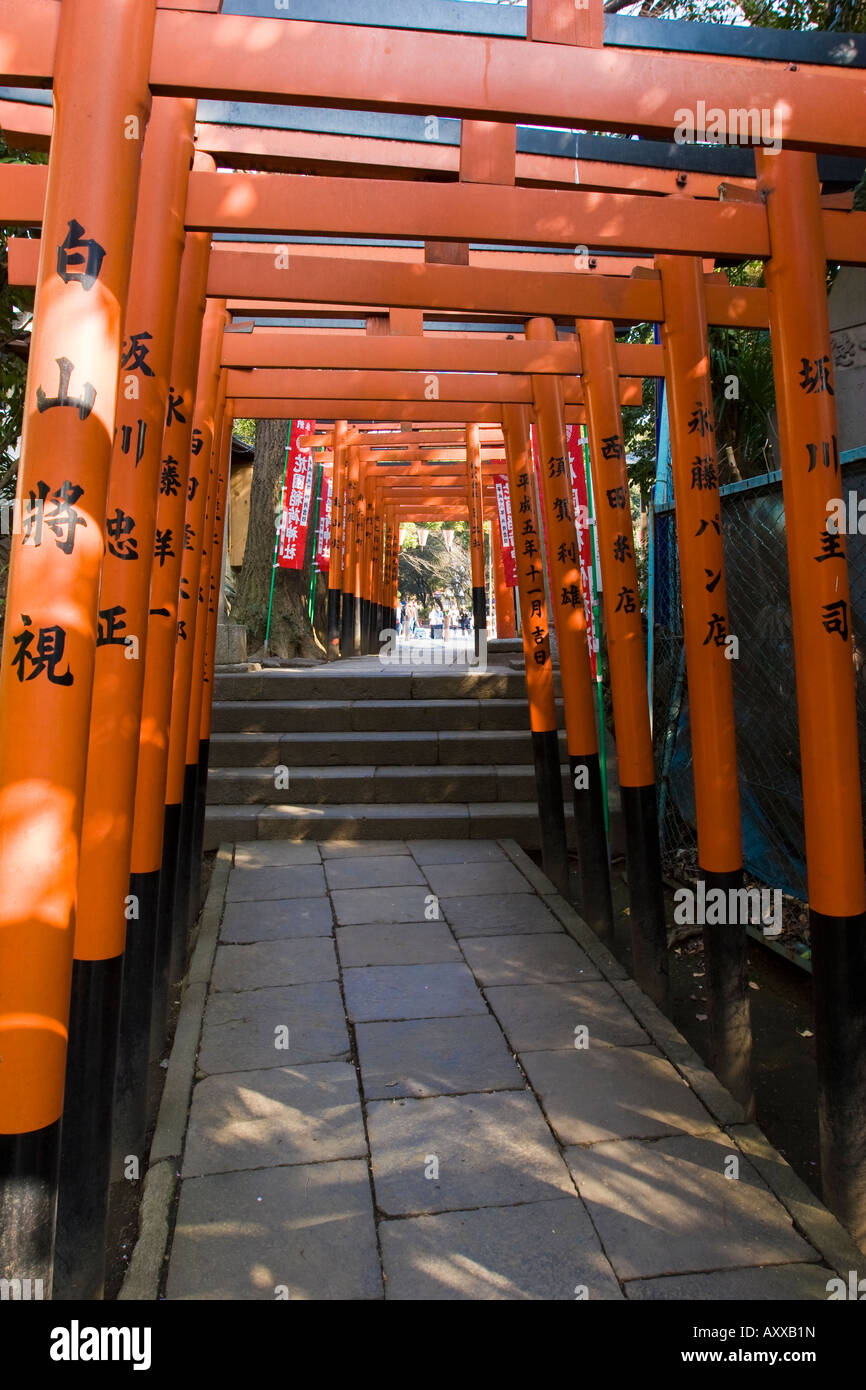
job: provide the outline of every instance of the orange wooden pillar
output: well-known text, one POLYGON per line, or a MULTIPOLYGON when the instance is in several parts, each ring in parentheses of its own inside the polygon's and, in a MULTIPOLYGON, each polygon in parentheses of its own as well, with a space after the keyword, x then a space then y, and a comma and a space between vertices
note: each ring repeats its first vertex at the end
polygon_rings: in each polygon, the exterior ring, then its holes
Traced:
POLYGON ((514 590, 507 585, 501 538, 498 527, 498 522, 495 517, 491 523, 491 543, 493 556, 496 638, 512 638, 516 636, 514 597, 514 590))
MULTIPOLYGON (((193 865, 201 865, 204 837, 217 634, 221 614, 225 527, 228 493, 230 482, 234 411, 234 401, 226 401, 222 418, 222 433, 220 443, 220 465, 212 526, 211 554, 209 568, 207 629, 202 677, 201 710, 199 724, 199 760, 192 858, 193 865)), ((194 881, 191 901, 193 912, 197 911, 199 899, 194 881)))
POLYGON ((815 1004, 821 1170, 823 1197, 862 1245, 866 1236, 866 911, 861 800, 846 540, 838 525, 838 500, 844 496, 839 461, 834 377, 826 295, 826 257, 815 155, 784 151, 773 155, 756 149, 757 186, 766 199, 771 255, 765 266, 778 411, 794 644, 815 1004))
POLYGON ((114 1083, 120 1013, 122 958, 127 936, 142 929, 134 901, 128 899, 132 825, 158 485, 184 233, 183 220, 193 147, 195 101, 156 97, 145 139, 109 486, 101 580, 77 902, 55 1264, 55 1295, 66 1300, 102 1298, 114 1083))
POLYGON ((346 444, 348 426, 346 421, 336 421, 334 429, 331 535, 328 587, 327 643, 329 660, 340 657, 341 641, 341 594, 343 571, 344 508, 346 488, 347 449, 346 444))
MULTIPOLYGON (((115 1101, 114 1151, 116 1176, 121 1176, 126 1155, 142 1155, 146 1130, 147 1085, 154 992, 153 987, 158 921, 158 895, 163 852, 166 773, 172 685, 177 638, 177 608, 195 398, 210 249, 209 233, 187 233, 182 263, 166 417, 162 444, 147 635, 142 711, 136 779, 129 893, 138 913, 134 931, 129 931, 123 966, 122 1000, 115 1101)), ((196 165, 207 156, 196 155, 196 165)))
POLYGON ((346 658, 355 654, 355 640, 357 543, 360 477, 360 449, 358 445, 349 445, 348 452, 344 510, 341 618, 341 655, 346 658))
POLYGON ((699 873, 707 891, 718 890, 719 920, 703 925, 713 1066, 729 1090, 749 1111, 753 1104, 750 1080, 751 1031, 747 981, 747 924, 728 920, 729 893, 742 883, 742 862, 731 656, 736 650, 730 639, 724 568, 714 420, 710 377, 702 264, 697 257, 662 256, 656 259, 661 273, 665 318, 662 332, 669 411, 697 822, 699 873))
POLYGON ((470 542, 473 618, 476 657, 482 657, 486 650, 487 607, 486 602, 484 544, 483 497, 480 433, 478 424, 469 424, 466 430, 466 457, 470 542))
POLYGON ((526 406, 505 406, 502 419, 513 524, 520 610, 544 871, 566 899, 571 897, 553 668, 551 658, 548 612, 544 588, 543 544, 535 500, 535 482, 529 432, 529 412, 526 406))
MULTIPOLYGON (((599 935, 613 942, 613 917, 603 799, 607 792, 602 783, 583 599, 564 418, 562 385, 558 376, 532 376, 539 445, 540 496, 544 512, 551 595, 558 642, 576 830, 581 904, 584 917, 599 935)), ((525 335, 530 342, 556 339, 552 320, 536 318, 528 321, 525 335)))
POLYGON ((66 0, 59 12, 54 72, 55 115, 49 162, 18 486, 25 523, 11 548, 0 684, 0 1227, 0 1278, 39 1278, 50 1291, 61 1114, 63 1104, 74 927, 106 498, 144 132, 150 103, 148 84, 155 11, 154 0, 66 0))
POLYGON ((646 661, 619 393, 619 381, 613 325, 608 320, 578 322, 600 563, 606 639, 616 738, 618 772, 624 820, 630 896, 630 923, 633 969, 636 980, 655 1002, 664 1008, 668 997, 668 968, 664 892, 660 853, 653 752, 646 681, 646 661))
POLYGON ((186 722, 185 759, 175 898, 174 965, 173 980, 179 980, 183 973, 186 955, 186 939, 197 914, 200 898, 200 863, 196 859, 194 843, 198 811, 198 795, 202 751, 200 746, 201 712, 203 703, 214 522, 218 496, 222 487, 222 470, 229 467, 231 428, 226 429, 226 372, 223 368, 219 375, 216 404, 211 431, 211 460, 205 516, 199 543, 199 574, 194 625, 194 644, 186 722))
MULTIPOLYGON (((186 914, 179 909, 179 897, 183 897, 183 880, 189 869, 183 852, 187 829, 186 809, 190 798, 190 774, 186 764, 187 732, 190 711, 200 593, 203 536, 205 531, 208 499, 213 480, 213 445, 220 376, 220 358, 226 313, 224 300, 208 300, 205 310, 195 404, 184 525, 178 539, 182 551, 177 612, 177 643, 174 663, 164 810, 166 854, 161 878, 154 987, 154 1031, 151 1036, 156 1052, 161 1046, 167 1012, 167 992, 178 978, 185 950, 186 914)), ((198 708, 194 721, 198 730, 198 708)))

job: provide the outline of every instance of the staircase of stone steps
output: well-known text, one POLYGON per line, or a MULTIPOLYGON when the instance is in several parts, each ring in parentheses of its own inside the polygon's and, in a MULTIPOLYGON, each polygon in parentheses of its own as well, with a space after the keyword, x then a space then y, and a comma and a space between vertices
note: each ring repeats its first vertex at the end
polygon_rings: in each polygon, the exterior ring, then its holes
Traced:
MULTIPOLYGON (((210 754, 205 848, 215 848, 221 841, 257 839, 513 838, 526 849, 539 848, 540 837, 524 675, 504 665, 487 671, 389 668, 372 658, 322 667, 217 673, 210 754)), ((565 792, 569 792, 565 739, 560 736, 565 792)), ((570 796, 564 800, 570 817, 570 796)))

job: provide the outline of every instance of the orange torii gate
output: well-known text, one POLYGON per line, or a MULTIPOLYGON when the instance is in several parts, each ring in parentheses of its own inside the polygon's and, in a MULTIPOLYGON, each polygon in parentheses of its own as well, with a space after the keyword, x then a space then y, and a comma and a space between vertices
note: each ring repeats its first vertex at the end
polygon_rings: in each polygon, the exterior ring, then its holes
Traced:
MULTIPOLYGON (((740 869, 730 672, 721 665, 727 634, 719 529, 697 509, 718 494, 708 469, 713 433, 706 369, 706 323, 770 325, 774 350, 789 549, 816 988, 822 1167, 827 1199, 858 1236, 866 1230, 864 1017, 866 1013, 866 909, 844 538, 834 539, 830 565, 814 566, 839 468, 823 263, 866 264, 866 215, 822 208, 814 152, 862 153, 866 95, 857 69, 601 48, 599 0, 578 12, 569 0, 535 0, 518 63, 513 39, 366 28, 364 65, 355 62, 353 27, 197 12, 151 0, 0 0, 0 82, 53 87, 57 103, 48 169, 1 171, 0 217, 43 226, 19 485, 29 520, 12 550, 0 689, 0 872, 5 887, 0 957, 0 1210, 0 1274, 50 1276, 73 946, 96 647, 114 641, 100 603, 100 561, 114 429, 136 431, 114 408, 123 388, 124 322, 138 286, 129 284, 142 146, 151 100, 213 96, 463 117, 459 182, 433 184, 372 178, 191 171, 182 225, 207 243, 212 232, 423 238, 432 254, 425 266, 308 255, 263 267, 261 250, 217 248, 209 255, 209 321, 183 357, 186 380, 200 383, 184 423, 201 432, 200 490, 180 519, 203 532, 195 577, 218 569, 221 497, 234 396, 218 379, 224 336, 212 326, 220 305, 355 304, 414 310, 661 324, 669 390, 690 682, 701 697, 692 705, 701 877, 736 886, 740 869), (783 152, 756 151, 756 202, 518 186, 513 122, 568 125, 669 138, 683 106, 766 107, 776 116, 783 152), (658 270, 632 279, 432 262, 491 234, 503 245, 591 246, 660 256, 658 270), (768 292, 705 283, 699 257, 722 255, 766 260, 768 292)), ((729 922, 707 936, 718 1065, 744 1099, 748 1025, 741 989, 744 934, 729 922)), ((469 428, 505 422, 516 469, 527 456, 528 412, 543 396, 548 440, 585 415, 584 404, 555 401, 565 373, 536 370, 528 353, 531 396, 460 403, 458 423, 469 428)), ((245 397, 249 412, 359 421, 453 423, 456 407, 447 400, 370 401, 343 394, 245 397)), ((161 690, 173 688, 173 786, 206 738, 206 700, 196 714, 213 652, 211 614, 199 612, 193 659, 162 670, 161 690)), ((360 444, 348 444, 344 536, 365 517, 360 444)), ((96 1073, 101 1030, 80 1039, 88 1074, 96 1073)), ((549 734, 549 708, 530 682, 537 730, 549 734)), ((204 287, 188 301, 191 323, 202 322, 204 287)), ((100 1029, 111 1032, 113 1001, 104 989, 100 1029)), ((101 1288, 98 1256, 90 1252, 86 1279, 101 1288)), ((184 399, 169 381, 168 420, 184 399)), ((373 360, 332 370, 388 371, 373 360)), ((541 476, 559 453, 542 443, 541 476)), ((171 845, 161 887, 170 901, 171 845)), ((189 436, 180 472, 198 455, 189 436)))

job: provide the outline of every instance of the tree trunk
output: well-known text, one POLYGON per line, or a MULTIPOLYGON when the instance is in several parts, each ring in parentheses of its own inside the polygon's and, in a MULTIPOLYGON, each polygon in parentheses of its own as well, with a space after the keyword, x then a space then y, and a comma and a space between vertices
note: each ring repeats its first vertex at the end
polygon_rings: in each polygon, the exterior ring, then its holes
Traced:
MULTIPOLYGON (((251 486, 249 524, 243 563, 237 583, 237 594, 231 618, 247 627, 249 650, 255 655, 264 644, 276 537, 276 525, 284 475, 289 421, 258 419, 256 423, 255 457, 251 486)), ((303 568, 299 570, 275 569, 268 654, 282 657, 325 655, 314 637, 308 615, 310 571, 314 541, 313 514, 311 510, 303 568)))

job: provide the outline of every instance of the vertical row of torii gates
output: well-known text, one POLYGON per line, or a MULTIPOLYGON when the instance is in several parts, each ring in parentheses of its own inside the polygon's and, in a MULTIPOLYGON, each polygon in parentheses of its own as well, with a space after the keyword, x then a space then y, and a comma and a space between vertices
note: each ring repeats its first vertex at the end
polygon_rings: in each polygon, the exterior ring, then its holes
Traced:
MULTIPOLYGON (((332 22, 352 15, 344 0, 292 7, 252 1, 194 0, 0 0, 0 123, 9 145, 50 149, 49 164, 0 167, 0 221, 42 231, 10 242, 10 282, 37 285, 19 480, 21 524, 13 538, 0 682, 0 1276, 49 1278, 56 1244, 66 1289, 100 1297, 110 1155, 144 1158, 149 1040, 164 1037, 167 986, 183 974, 188 926, 196 912, 224 519, 233 418, 271 416, 325 422, 314 441, 334 462, 330 645, 353 651, 355 599, 363 601, 365 642, 393 617, 400 519, 470 517, 476 625, 483 625, 485 477, 504 450, 515 522, 518 584, 546 870, 568 886, 549 622, 558 638, 583 914, 602 936, 612 929, 598 749, 565 437, 566 423, 586 423, 595 496, 609 663, 626 834, 636 978, 664 1004, 667 970, 652 747, 620 405, 640 401, 642 377, 664 376, 669 402, 701 875, 709 888, 736 889, 742 876, 732 677, 706 326, 771 329, 791 585, 815 990, 824 1198, 858 1238, 866 1233, 866 894, 845 536, 828 533, 828 504, 841 485, 825 277, 826 261, 866 265, 866 217, 822 196, 822 184, 866 154, 866 58, 850 35, 808 50, 777 34, 754 56, 737 56, 729 30, 671 24, 669 49, 641 19, 606 35, 600 0, 528 0, 525 39, 470 4, 384 6, 381 28, 332 22), (783 149, 762 144, 759 118, 744 173, 720 182, 715 155, 670 143, 685 112, 730 116, 771 113, 783 149), (321 129, 256 119, 256 105, 196 122, 196 100, 322 109, 321 129), (552 128, 639 134, 642 143, 588 138, 594 156, 576 161, 552 128), (732 288, 714 262, 762 258, 767 289, 732 288), (617 343, 613 325, 658 323, 661 346, 617 343), (52 89, 53 109, 28 100, 23 89, 52 89), (347 113, 381 113, 354 127, 347 113)), ((705 931, 715 1067, 736 1096, 750 1106, 745 927, 721 923, 705 931)))

